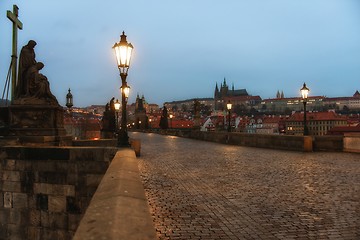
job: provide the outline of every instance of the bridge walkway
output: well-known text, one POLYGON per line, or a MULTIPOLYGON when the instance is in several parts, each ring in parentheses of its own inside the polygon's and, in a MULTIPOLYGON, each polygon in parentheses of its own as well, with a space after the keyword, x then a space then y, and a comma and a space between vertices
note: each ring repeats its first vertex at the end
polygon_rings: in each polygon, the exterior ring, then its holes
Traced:
POLYGON ((352 153, 328 153, 320 152, 308 153, 233 146, 162 135, 141 133, 131 133, 131 137, 141 139, 141 157, 138 158, 141 175, 156 230, 158 239, 360 239, 360 155, 352 153))

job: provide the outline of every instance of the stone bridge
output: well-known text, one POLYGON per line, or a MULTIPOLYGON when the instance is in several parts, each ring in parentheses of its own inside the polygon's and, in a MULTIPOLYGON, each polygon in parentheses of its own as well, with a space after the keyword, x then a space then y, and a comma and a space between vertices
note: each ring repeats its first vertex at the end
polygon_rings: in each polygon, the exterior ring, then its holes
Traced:
MULTIPOLYGON (((360 155, 356 153, 332 152, 313 152, 291 151, 228 145, 150 133, 131 133, 132 139, 141 139, 141 156, 136 159, 134 153, 118 151, 110 147, 28 148, 2 148, 1 156, 0 239, 67 239, 71 238, 78 239, 360 239, 360 155)), ((114 145, 108 142, 104 145, 114 145)))

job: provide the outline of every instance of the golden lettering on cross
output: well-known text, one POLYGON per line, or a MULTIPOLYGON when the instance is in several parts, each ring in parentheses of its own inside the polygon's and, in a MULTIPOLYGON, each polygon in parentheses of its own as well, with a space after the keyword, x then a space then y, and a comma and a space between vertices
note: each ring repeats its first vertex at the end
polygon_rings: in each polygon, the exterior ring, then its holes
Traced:
POLYGON ((7 16, 13 23, 12 45, 12 58, 11 62, 12 70, 11 92, 11 99, 13 102, 14 98, 17 75, 17 29, 22 29, 23 25, 22 24, 18 18, 18 13, 19 7, 18 9, 17 5, 13 5, 13 12, 12 12, 8 10, 7 12, 7 16))

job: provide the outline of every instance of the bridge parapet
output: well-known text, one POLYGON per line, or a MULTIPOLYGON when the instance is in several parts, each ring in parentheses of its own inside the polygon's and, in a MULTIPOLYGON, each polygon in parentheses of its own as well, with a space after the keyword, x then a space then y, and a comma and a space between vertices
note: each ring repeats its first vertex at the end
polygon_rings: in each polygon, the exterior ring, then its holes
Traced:
POLYGON ((170 129, 164 130, 152 129, 146 131, 166 135, 170 135, 191 138, 200 140, 209 141, 225 144, 231 144, 235 145, 255 147, 276 149, 308 152, 312 151, 353 152, 360 153, 360 133, 348 133, 344 135, 306 136, 283 135, 265 134, 252 134, 233 132, 230 133, 226 132, 204 132, 196 130, 186 129, 170 129))
POLYGON ((37 147, 9 146, 0 148, 0 239, 71 239, 92 197, 118 148, 90 147, 37 147))
POLYGON ((360 133, 348 133, 344 135, 344 151, 351 152, 355 152, 360 153, 360 133))
POLYGON ((119 150, 112 161, 99 186, 93 197, 87 210, 79 225, 73 240, 92 239, 130 239, 141 239, 145 240, 150 239, 156 239, 155 229, 153 224, 143 186, 140 177, 137 160, 134 151, 129 148, 125 148, 119 150))

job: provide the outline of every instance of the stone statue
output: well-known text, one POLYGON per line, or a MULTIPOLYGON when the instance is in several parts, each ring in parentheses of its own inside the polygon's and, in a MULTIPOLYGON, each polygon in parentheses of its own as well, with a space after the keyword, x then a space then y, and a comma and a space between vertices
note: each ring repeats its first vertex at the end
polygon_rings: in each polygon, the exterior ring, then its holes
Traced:
POLYGON ((162 111, 162 115, 161 116, 159 125, 161 129, 168 129, 168 112, 166 107, 165 104, 162 111))
POLYGON ((19 67, 18 78, 15 93, 15 98, 19 98, 27 95, 29 86, 28 87, 28 82, 25 76, 30 67, 36 64, 34 47, 36 46, 36 42, 34 40, 30 40, 27 45, 24 46, 21 50, 19 60, 19 67))
POLYGON ((110 110, 109 113, 109 128, 111 131, 115 131, 116 129, 116 122, 115 107, 114 102, 115 98, 114 97, 110 100, 109 105, 110 110))
POLYGON ((112 98, 109 103, 108 102, 105 106, 105 110, 103 114, 102 123, 102 129, 105 131, 109 131, 114 132, 116 129, 116 120, 114 102, 114 98, 112 98))
POLYGON ((25 78, 27 81, 28 87, 26 96, 27 96, 39 99, 43 99, 50 103, 58 104, 56 97, 51 93, 50 89, 50 85, 48 81, 46 76, 45 76, 39 72, 44 66, 45 65, 41 62, 37 62, 37 63, 33 65, 28 69, 26 73, 25 78))
POLYGON ((106 103, 105 107, 105 111, 103 112, 103 116, 101 121, 102 123, 102 131, 108 131, 109 129, 109 116, 108 118, 109 112, 109 103, 106 103))
POLYGON ((36 46, 36 42, 34 40, 30 40, 27 45, 23 46, 20 53, 19 66, 19 70, 18 79, 16 87, 15 92, 14 104, 18 104, 47 105, 59 105, 57 100, 55 96, 51 93, 49 81, 48 81, 47 77, 40 73, 40 71, 45 65, 41 62, 37 62, 35 58, 35 54, 34 47, 36 46))

